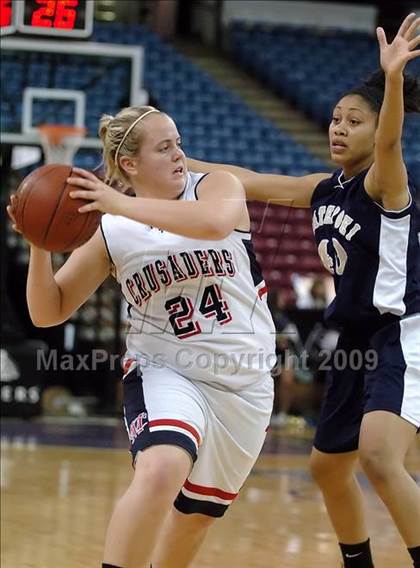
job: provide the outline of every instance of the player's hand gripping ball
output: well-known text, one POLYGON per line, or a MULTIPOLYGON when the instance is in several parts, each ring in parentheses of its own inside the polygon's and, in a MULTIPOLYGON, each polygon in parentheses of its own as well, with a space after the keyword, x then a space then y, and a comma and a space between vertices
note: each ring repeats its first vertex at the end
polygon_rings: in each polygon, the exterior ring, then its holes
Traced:
POLYGON ((8 210, 17 230, 32 244, 42 249, 53 252, 69 252, 81 246, 91 238, 99 226, 102 212, 96 210, 80 214, 79 209, 88 202, 83 199, 70 198, 69 193, 80 188, 70 185, 66 179, 79 176, 71 166, 54 164, 49 164, 36 169, 23 180, 16 194, 11 200, 11 205, 8 210))

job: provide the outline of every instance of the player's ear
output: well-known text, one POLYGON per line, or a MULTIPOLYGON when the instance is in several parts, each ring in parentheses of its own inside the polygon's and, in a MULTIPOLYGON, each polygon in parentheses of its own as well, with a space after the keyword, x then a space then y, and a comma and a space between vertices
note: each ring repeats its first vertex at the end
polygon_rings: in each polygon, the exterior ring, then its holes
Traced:
POLYGON ((127 175, 131 175, 132 176, 137 174, 138 172, 138 163, 136 158, 127 156, 122 156, 119 161, 120 165, 120 166, 127 175))

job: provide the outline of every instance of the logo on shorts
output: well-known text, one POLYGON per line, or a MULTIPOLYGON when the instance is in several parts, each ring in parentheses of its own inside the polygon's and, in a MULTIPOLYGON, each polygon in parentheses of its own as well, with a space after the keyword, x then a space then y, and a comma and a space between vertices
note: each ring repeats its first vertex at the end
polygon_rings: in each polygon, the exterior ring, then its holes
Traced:
POLYGON ((145 427, 148 422, 148 416, 146 412, 141 412, 130 424, 129 430, 128 434, 131 444, 133 444, 135 440, 143 431, 145 427))

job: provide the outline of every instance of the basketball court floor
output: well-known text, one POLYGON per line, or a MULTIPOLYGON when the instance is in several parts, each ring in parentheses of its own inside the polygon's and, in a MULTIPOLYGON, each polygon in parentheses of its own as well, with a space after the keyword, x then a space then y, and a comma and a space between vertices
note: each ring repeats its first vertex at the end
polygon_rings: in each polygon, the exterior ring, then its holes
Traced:
MULTIPOLYGON (((125 432, 119 420, 96 422, 46 420, 29 422, 9 419, 4 421, 2 431, 1 488, 2 525, 1 530, 2 568, 100 568, 104 536, 115 501, 127 486, 132 473, 125 432)), ((308 456, 310 451, 312 432, 290 428, 285 431, 271 431, 259 459, 236 501, 224 519, 218 521, 212 529, 205 544, 193 564, 194 568, 339 568, 340 561, 334 536, 319 492, 308 474, 308 456)), ((359 473, 366 497, 367 511, 377 568, 409 568, 411 564, 403 544, 379 498, 374 494, 365 477, 359 473)), ((408 467, 414 478, 420 483, 420 439, 411 449, 408 459, 408 467)))

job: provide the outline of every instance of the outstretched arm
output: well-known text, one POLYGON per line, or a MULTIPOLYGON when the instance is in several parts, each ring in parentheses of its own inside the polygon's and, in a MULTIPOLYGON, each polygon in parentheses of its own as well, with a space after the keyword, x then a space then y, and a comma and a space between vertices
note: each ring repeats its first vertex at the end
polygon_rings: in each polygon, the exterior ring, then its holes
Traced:
POLYGON ((78 210, 83 213, 94 210, 124 216, 135 221, 186 237, 210 240, 219 240, 224 238, 232 232, 243 220, 245 205, 245 193, 242 185, 236 177, 227 172, 219 171, 206 176, 199 184, 199 201, 188 201, 133 197, 126 196, 118 192, 99 180, 91 173, 79 168, 72 168, 80 177, 69 178, 67 182, 80 188, 70 193, 70 197, 86 199, 91 202, 78 210))
POLYGON ((318 183, 331 175, 326 173, 313 174, 299 177, 279 175, 277 174, 262 174, 240 167, 231 165, 210 163, 188 158, 187 161, 189 170, 197 172, 208 172, 224 170, 234 174, 242 183, 246 193, 247 200, 257 200, 290 207, 301 207, 306 208, 310 207, 312 194, 318 183))
POLYGON ((383 28, 377 28, 377 34, 380 50, 380 62, 385 74, 385 89, 383 103, 380 111, 375 141, 375 153, 374 162, 365 179, 365 187, 368 194, 375 200, 381 202, 386 209, 393 210, 399 210, 408 205, 410 199, 407 187, 407 174, 403 158, 401 142, 404 118, 404 102, 403 91, 404 81, 403 72, 406 65, 410 60, 420 56, 420 50, 415 49, 420 43, 420 35, 415 36, 420 24, 420 20, 414 13, 406 17, 392 43, 388 44, 383 28))

